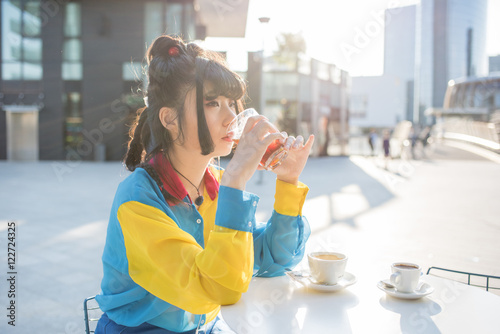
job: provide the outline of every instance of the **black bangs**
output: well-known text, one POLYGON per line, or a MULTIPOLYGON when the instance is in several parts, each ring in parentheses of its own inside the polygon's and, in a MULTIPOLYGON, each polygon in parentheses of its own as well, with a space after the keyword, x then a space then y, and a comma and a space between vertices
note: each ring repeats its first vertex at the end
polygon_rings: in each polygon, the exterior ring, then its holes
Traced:
POLYGON ((211 83, 211 90, 209 91, 210 97, 216 98, 218 96, 224 96, 236 101, 241 99, 244 95, 246 90, 246 85, 240 76, 226 67, 222 64, 212 60, 204 59, 207 63, 206 64, 204 76, 204 81, 211 83))
POLYGON ((239 113, 240 106, 242 105, 241 99, 245 93, 246 86, 242 78, 234 72, 228 69, 222 61, 221 57, 214 54, 212 59, 201 57, 197 57, 195 61, 196 87, 196 103, 198 127, 198 137, 201 149, 203 155, 207 155, 214 151, 214 144, 211 137, 210 131, 206 122, 204 108, 204 99, 211 100, 220 96, 224 96, 237 102, 236 105, 236 113, 239 113), (207 91, 204 88, 205 84, 209 84, 211 90, 207 91))

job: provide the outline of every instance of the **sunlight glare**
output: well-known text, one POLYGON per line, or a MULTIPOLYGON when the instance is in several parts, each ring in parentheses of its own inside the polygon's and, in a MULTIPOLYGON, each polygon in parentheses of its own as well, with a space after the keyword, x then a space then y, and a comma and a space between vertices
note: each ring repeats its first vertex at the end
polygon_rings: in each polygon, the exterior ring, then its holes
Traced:
MULTIPOLYGON (((246 34, 245 39, 208 38, 204 46, 221 51, 228 51, 228 60, 232 68, 241 71, 246 71, 246 52, 261 50, 264 44, 267 54, 275 51, 277 46, 276 37, 283 32, 296 33, 302 33, 306 41, 307 55, 324 62, 334 64, 344 70, 348 71, 351 76, 383 75, 384 38, 384 10, 388 8, 395 8, 418 4, 420 0, 364 0, 338 1, 310 0, 306 2, 302 0, 250 0, 248 14, 246 34), (261 24, 257 18, 264 16, 271 17, 270 23, 261 24)), ((491 29, 494 23, 492 12, 496 13, 495 9, 500 8, 500 0, 489 0, 488 31, 498 31, 498 29, 491 29)), ((494 33, 490 32, 488 36, 488 54, 500 53, 500 44, 494 33)))
POLYGON ((299 329, 301 329, 302 331, 307 312, 307 308, 305 307, 300 307, 302 308, 298 308, 295 318, 297 321, 299 329))

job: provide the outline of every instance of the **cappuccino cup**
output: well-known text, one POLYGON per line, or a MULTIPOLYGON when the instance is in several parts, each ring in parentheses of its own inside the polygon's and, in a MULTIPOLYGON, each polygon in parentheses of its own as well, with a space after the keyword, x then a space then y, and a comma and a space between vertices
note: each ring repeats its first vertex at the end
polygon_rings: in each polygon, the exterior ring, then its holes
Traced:
POLYGON ((308 254, 308 261, 312 278, 314 279, 316 283, 332 285, 337 284, 339 280, 343 278, 347 261, 347 257, 345 254, 334 252, 313 252, 308 254))
POLYGON ((390 278, 390 282, 395 286, 397 291, 402 292, 410 293, 415 291, 419 282, 421 274, 421 267, 417 264, 402 262, 398 262, 391 265, 392 274, 390 278))

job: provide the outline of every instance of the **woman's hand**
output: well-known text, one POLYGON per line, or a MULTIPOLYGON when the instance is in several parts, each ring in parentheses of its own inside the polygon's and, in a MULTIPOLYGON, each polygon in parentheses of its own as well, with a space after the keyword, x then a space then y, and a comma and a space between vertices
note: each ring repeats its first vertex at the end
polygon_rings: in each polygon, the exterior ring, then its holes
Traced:
POLYGON ((221 185, 243 190, 245 189, 246 182, 250 179, 258 167, 261 159, 267 148, 273 141, 277 139, 285 142, 286 136, 277 129, 266 117, 261 115, 250 117, 247 122, 245 128, 234 153, 233 157, 227 166, 221 180, 221 185))
POLYGON ((304 168, 309 156, 309 154, 314 142, 314 135, 310 135, 304 146, 304 138, 300 135, 296 138, 290 135, 285 142, 285 149, 288 149, 288 154, 279 167, 277 167, 272 171, 277 175, 277 179, 292 184, 298 184, 298 180, 301 173, 304 168))

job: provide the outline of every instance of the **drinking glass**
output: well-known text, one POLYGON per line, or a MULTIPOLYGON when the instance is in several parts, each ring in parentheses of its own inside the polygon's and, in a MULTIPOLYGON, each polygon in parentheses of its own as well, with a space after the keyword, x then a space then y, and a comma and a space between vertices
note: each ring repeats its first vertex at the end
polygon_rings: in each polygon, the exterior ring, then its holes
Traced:
MULTIPOLYGON (((284 146, 279 139, 275 139, 267 148, 260 162, 260 166, 267 170, 272 170, 280 165, 285 158, 288 154, 288 152, 284 147, 284 146)), ((240 139, 247 121, 250 117, 259 115, 254 108, 250 108, 245 110, 238 114, 234 120, 229 124, 227 131, 228 135, 231 131, 231 137, 233 142, 237 145, 240 139)))

